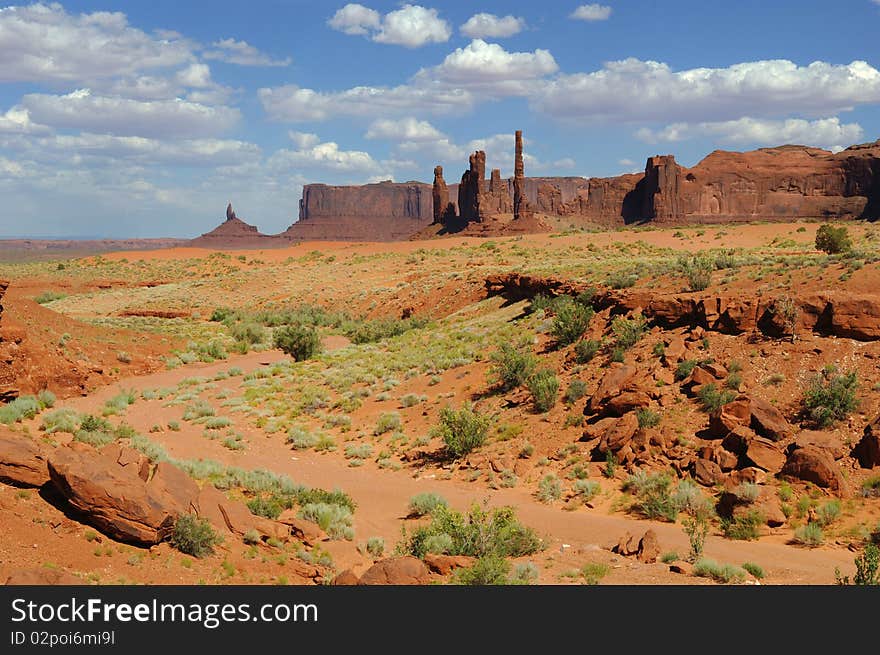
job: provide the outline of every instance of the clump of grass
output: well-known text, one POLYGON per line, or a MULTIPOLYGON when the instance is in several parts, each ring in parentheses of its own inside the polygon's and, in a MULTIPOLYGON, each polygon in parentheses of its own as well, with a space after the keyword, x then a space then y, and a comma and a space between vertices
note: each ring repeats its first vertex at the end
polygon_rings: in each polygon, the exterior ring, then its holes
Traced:
POLYGON ((541 369, 532 375, 528 381, 528 387, 531 394, 535 409, 540 413, 545 413, 551 409, 555 405, 559 390, 559 381, 555 373, 552 369, 541 369))
POLYGON ((192 421, 204 418, 213 417, 215 414, 215 409, 206 401, 201 399, 197 399, 185 408, 182 418, 186 421, 192 421))
POLYGON ((810 522, 796 529, 794 535, 794 542, 801 545, 809 547, 818 547, 824 542, 824 534, 822 528, 818 523, 810 522))
POLYGON ((549 504, 560 499, 562 494, 562 482, 555 474, 548 474, 540 480, 537 492, 536 497, 540 502, 549 504))
POLYGON ((182 552, 200 558, 213 554, 215 546, 219 544, 222 540, 216 533, 207 519, 201 519, 191 514, 183 514, 175 522, 170 544, 182 552))
POLYGON ((536 368, 537 359, 531 352, 527 343, 523 343, 517 346, 505 342, 500 344, 498 350, 493 353, 491 357, 493 365, 490 369, 490 379, 499 386, 500 390, 506 392, 525 384, 536 368))
POLYGON ((765 577, 765 573, 763 569, 760 565, 750 562, 745 562, 742 566, 743 569, 749 573, 755 578, 759 580, 763 579, 765 577))
POLYGON ((274 346, 297 361, 302 361, 310 359, 320 352, 321 348, 320 336, 315 328, 303 325, 287 325, 275 331, 273 338, 274 346))
POLYGON ((601 489, 599 482, 585 479, 579 479, 574 482, 574 492, 585 502, 589 502, 598 494, 601 489))
POLYGON ((615 342, 617 346, 625 350, 629 349, 641 340, 647 328, 647 321, 643 315, 639 314, 630 318, 619 316, 612 321, 611 330, 615 338, 615 342))
POLYGON ((760 534, 760 528, 764 523, 765 519, 759 510, 753 509, 745 513, 729 519, 722 519, 722 531, 725 537, 736 540, 754 540, 759 538, 760 534))
POLYGON ((79 427, 80 416, 77 412, 68 408, 62 408, 47 413, 43 415, 40 429, 48 434, 52 434, 60 432, 65 433, 74 434, 79 427))
POLYGON ((567 346, 580 339, 589 327, 589 324, 595 313, 591 306, 581 304, 566 296, 566 300, 557 307, 555 317, 551 329, 551 334, 560 346, 567 346))
POLYGON ((583 578, 584 584, 591 586, 594 586, 598 585, 602 578, 606 576, 610 570, 608 565, 599 563, 588 563, 581 568, 580 573, 583 578))
POLYGON ((585 364, 589 362, 594 358, 601 348, 601 344, 599 341, 592 339, 586 339, 577 342, 574 349, 576 362, 580 364, 585 364))
POLYGON ((62 292, 54 291, 49 290, 42 293, 34 298, 34 301, 39 304, 47 304, 67 297, 67 294, 62 292))
POLYGON ((313 502, 302 506, 299 513, 300 518, 311 521, 319 525, 331 539, 339 539, 350 540, 354 538, 353 520, 351 510, 341 505, 322 502, 313 502))
POLYGON ((671 491, 672 478, 666 473, 648 474, 640 470, 629 476, 624 483, 622 489, 633 494, 636 499, 632 507, 633 510, 641 514, 647 518, 675 522, 679 510, 672 498, 671 491))
POLYGON ((401 418, 399 414, 395 412, 391 413, 384 413, 379 416, 373 434, 377 436, 390 432, 400 431, 401 427, 401 418))
POLYGON ((0 422, 9 425, 25 420, 35 418, 42 411, 43 407, 35 396, 26 395, 28 396, 21 396, 6 404, 0 407, 0 422))
POLYGON ((660 415, 653 411, 647 408, 638 408, 636 412, 639 427, 643 429, 655 427, 660 424, 660 415))
POLYGON ((802 402, 805 412, 811 421, 821 428, 826 428, 843 419, 858 407, 859 401, 856 395, 858 387, 857 373, 853 371, 847 374, 841 375, 836 374, 836 368, 832 366, 824 369, 822 373, 814 378, 805 392, 802 402))
POLYGON ((746 571, 738 566, 727 564, 720 564, 710 559, 704 558, 696 561, 693 567, 693 574, 698 577, 707 577, 724 584, 735 583, 740 583, 744 581, 746 577, 746 571))
POLYGON ((503 585, 510 584, 509 578, 511 567, 510 563, 502 556, 492 554, 478 558, 471 567, 455 570, 451 580, 452 584, 476 586, 503 585))
POLYGON ((698 398, 704 411, 708 413, 714 412, 724 405, 730 403, 736 398, 736 394, 732 391, 728 390, 719 390, 715 383, 703 384, 698 393, 698 398))
POLYGON ((409 502, 409 516, 414 517, 421 517, 430 514, 439 507, 448 507, 447 501, 441 495, 431 492, 423 492, 412 497, 409 502))

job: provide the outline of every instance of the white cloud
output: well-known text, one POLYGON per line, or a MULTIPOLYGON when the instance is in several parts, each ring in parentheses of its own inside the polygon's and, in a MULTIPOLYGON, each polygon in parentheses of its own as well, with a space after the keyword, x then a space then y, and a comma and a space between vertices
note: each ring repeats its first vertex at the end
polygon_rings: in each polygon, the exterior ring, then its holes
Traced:
POLYGON ((381 13, 357 3, 350 3, 337 11, 327 22, 329 26, 335 30, 351 35, 366 35, 372 30, 379 30, 381 26, 381 13))
POLYGON ((503 38, 512 36, 519 33, 526 27, 525 19, 509 15, 502 17, 492 14, 483 12, 474 15, 460 27, 460 32, 465 36, 471 38, 503 38))
POLYGON ((258 96, 263 108, 272 120, 296 122, 325 120, 334 116, 373 116, 391 113, 399 114, 419 111, 440 114, 464 111, 471 107, 474 100, 469 91, 435 86, 420 86, 404 85, 390 88, 361 86, 338 92, 321 92, 292 85, 259 89, 258 96))
POLYGON ((332 170, 338 172, 364 174, 375 173, 381 170, 381 166, 369 153, 361 151, 349 151, 341 150, 336 142, 324 142, 312 145, 294 151, 285 149, 279 150, 272 154, 267 161, 268 168, 275 171, 299 167, 307 167, 332 170))
POLYGON ((532 97, 533 106, 553 116, 585 121, 600 120, 615 122, 672 120, 677 121, 733 120, 746 116, 788 115, 794 107, 803 114, 823 115, 849 109, 856 105, 880 101, 880 72, 864 61, 855 61, 846 66, 819 62, 802 67, 786 60, 745 62, 725 68, 699 68, 675 72, 666 63, 630 59, 608 63, 599 71, 560 76, 544 84, 532 97))
POLYGON ((433 141, 444 138, 442 134, 432 125, 427 121, 420 121, 411 117, 398 120, 380 119, 373 122, 364 136, 368 139, 375 139, 391 141, 401 141, 416 142, 433 141))
POLYGON ((417 5, 403 4, 401 8, 383 16, 377 11, 356 3, 349 3, 339 10, 328 21, 329 27, 350 35, 369 35, 374 42, 416 48, 432 43, 442 43, 448 41, 453 33, 448 22, 440 17, 438 10, 417 5))
POLYGON ((447 56, 441 64, 431 69, 421 71, 417 76, 426 77, 455 85, 467 86, 493 83, 515 94, 520 90, 519 82, 526 80, 534 80, 556 72, 559 66, 550 52, 542 49, 537 49, 533 52, 508 52, 500 45, 476 39, 464 48, 458 48, 447 56))
POLYGON ((635 163, 632 159, 625 158, 618 161, 618 165, 626 167, 631 167, 635 165, 635 163))
POLYGON ((570 16, 571 19, 593 22, 598 21, 603 21, 609 19, 612 13, 612 7, 595 3, 578 6, 570 16))
POLYGON ((179 39, 155 37, 128 25, 124 14, 101 12, 77 15, 68 14, 60 4, 33 4, 28 7, 0 7, 0 82, 43 81, 90 81, 117 76, 132 75, 145 70, 176 67, 195 60, 189 44, 179 39))
POLYGON ((835 148, 851 145, 863 137, 863 129, 857 123, 841 124, 839 118, 834 117, 810 121, 802 119, 766 120, 745 117, 740 119, 722 122, 682 123, 670 124, 659 130, 644 128, 637 131, 636 136, 642 140, 650 143, 663 142, 673 142, 700 137, 707 137, 726 143, 756 144, 766 146, 773 146, 783 144, 796 144, 835 148))
POLYGON ((19 106, 15 106, 10 109, 4 114, 0 114, 0 134, 31 134, 50 131, 48 127, 42 125, 36 124, 31 120, 29 111, 19 106))
POLYGON ((320 143, 320 139, 318 135, 313 133, 308 133, 296 131, 288 131, 288 136, 295 145, 301 150, 310 148, 320 143))
POLYGON ((259 50, 245 41, 237 41, 231 37, 217 41, 212 44, 215 49, 204 52, 203 56, 210 60, 217 60, 241 66, 284 67, 289 66, 292 60, 288 58, 277 60, 259 50))
POLYGON ((70 128, 121 135, 173 138, 193 138, 212 135, 231 129, 240 118, 240 112, 236 109, 225 107, 214 107, 179 99, 151 101, 146 102, 123 98, 92 95, 88 89, 81 89, 65 95, 31 94, 23 96, 22 103, 34 121, 58 128, 70 128))
POLYGON ((212 86, 210 67, 202 63, 194 63, 177 73, 175 78, 182 86, 198 88, 206 88, 212 86))

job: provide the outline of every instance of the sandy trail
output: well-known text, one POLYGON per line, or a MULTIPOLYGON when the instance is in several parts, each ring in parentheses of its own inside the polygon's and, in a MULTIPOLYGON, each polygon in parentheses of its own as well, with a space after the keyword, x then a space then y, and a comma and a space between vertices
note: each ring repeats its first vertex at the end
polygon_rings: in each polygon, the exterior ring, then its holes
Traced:
MULTIPOLYGON (((358 540, 376 535, 384 537, 389 547, 398 540, 408 501, 416 493, 433 490, 446 498, 454 507, 464 509, 474 502, 487 501, 491 506, 514 505, 522 521, 535 529, 551 543, 550 551, 559 553, 563 543, 571 546, 564 553, 584 553, 614 542, 626 532, 639 535, 650 527, 656 531, 663 550, 686 553, 689 545, 681 526, 601 513, 601 509, 569 511, 539 503, 522 488, 491 490, 461 481, 426 478, 411 470, 388 471, 368 462, 358 468, 350 468, 340 456, 291 450, 280 435, 267 435, 252 427, 238 426, 248 436, 248 449, 235 453, 183 426, 183 432, 150 434, 150 438, 163 445, 171 455, 182 458, 208 458, 244 468, 263 468, 288 475, 296 481, 313 487, 345 489, 358 503, 355 522, 358 540)), ((753 542, 734 541, 711 535, 706 542, 705 555, 724 563, 758 562, 765 570, 771 582, 793 584, 833 584, 835 567, 850 571, 854 554, 843 548, 828 546, 810 550, 786 544, 782 535, 772 535, 753 542)), ((84 412, 98 412, 104 402, 122 389, 140 390, 173 385, 190 376, 210 376, 236 365, 247 372, 284 358, 279 351, 271 351, 238 356, 212 364, 196 364, 140 377, 124 379, 87 396, 66 401, 65 405, 84 412)), ((623 583, 666 583, 683 580, 666 572, 666 567, 659 564, 649 567, 633 567, 612 574, 607 581, 623 583)), ((125 419, 144 432, 153 424, 171 418, 171 410, 140 400, 126 410, 125 419)), ((330 549, 341 568, 358 560, 349 543, 345 546, 333 542, 330 549)))

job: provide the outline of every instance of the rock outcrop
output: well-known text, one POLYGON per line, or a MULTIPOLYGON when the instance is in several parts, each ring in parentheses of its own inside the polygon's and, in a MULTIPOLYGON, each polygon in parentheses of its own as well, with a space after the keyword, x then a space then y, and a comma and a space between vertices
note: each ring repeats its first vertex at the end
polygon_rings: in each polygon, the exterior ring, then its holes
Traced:
POLYGON ((443 176, 443 170, 442 166, 436 166, 434 170, 434 176, 432 196, 433 206, 433 224, 446 225, 452 222, 456 217, 455 205, 449 202, 449 191, 443 176))
POLYGON ((256 227, 245 222, 237 216, 230 202, 226 210, 226 220, 214 229, 192 240, 189 245, 196 247, 223 249, 273 247, 278 247, 288 244, 284 240, 260 233, 256 227))
POLYGON ((528 202, 525 194, 523 148, 522 131, 518 129, 515 133, 515 157, 513 187, 513 211, 515 220, 521 219, 529 211, 528 202))
POLYGON ((0 481, 20 486, 39 487, 49 481, 49 474, 45 449, 27 436, 20 435, 4 430, 0 435, 0 481))
POLYGON ((469 156, 469 169, 463 173, 458 190, 458 204, 460 218, 466 222, 481 222, 482 218, 480 202, 485 186, 485 168, 486 156, 484 151, 477 151, 469 156))
POLYGON ((412 556, 404 556, 381 560, 369 568, 360 578, 358 584, 363 585, 424 585, 430 583, 430 572, 422 561, 412 556))
POLYGON ((331 186, 323 184, 304 185, 298 220, 279 236, 287 242, 315 240, 365 241, 382 241, 403 240, 434 222, 432 185, 417 182, 397 183, 388 181, 358 186, 331 186))

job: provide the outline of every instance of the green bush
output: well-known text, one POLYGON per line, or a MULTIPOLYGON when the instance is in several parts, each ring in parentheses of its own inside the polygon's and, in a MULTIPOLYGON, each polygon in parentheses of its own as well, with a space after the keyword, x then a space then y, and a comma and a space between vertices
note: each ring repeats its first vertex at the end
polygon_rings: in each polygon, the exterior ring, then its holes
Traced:
POLYGON ((583 479, 575 480, 574 487, 575 493, 579 495, 584 502, 590 502, 601 489, 600 484, 595 481, 583 479))
POLYGON ((843 375, 837 375, 832 367, 814 378, 803 396, 803 406, 808 417, 820 428, 826 428, 838 421, 843 419, 858 407, 859 401, 856 395, 858 387, 857 373, 853 371, 843 375))
POLYGON ((538 371, 529 378, 528 383, 528 387, 531 394, 535 408, 539 413, 544 413, 550 410, 555 404, 558 396, 559 388, 559 381, 552 369, 543 369, 538 371))
MULTIPOLYGON (((852 583, 859 586, 871 586, 880 585, 880 547, 870 542, 865 548, 863 553, 855 558, 854 563, 856 567, 856 572, 852 583)), ((838 585, 846 585, 850 584, 849 577, 840 575, 839 569, 835 569, 835 575, 838 585)))
POLYGON ((839 500, 833 499, 822 505, 816 510, 817 520, 818 524, 822 527, 827 527, 836 521, 839 517, 841 513, 841 504, 839 500))
POLYGON ((845 226, 834 226, 830 224, 823 224, 817 231, 815 239, 815 245, 816 249, 830 254, 846 253, 852 250, 852 242, 849 235, 848 230, 845 226))
POLYGON ((45 304, 65 298, 68 295, 62 292, 50 291, 46 291, 34 298, 34 301, 39 304, 45 304))
POLYGON ((230 330, 231 335, 237 342, 241 342, 252 345, 263 343, 266 337, 266 331, 259 323, 250 322, 244 323, 236 323, 230 330))
POLYGON ((641 340, 647 328, 647 321, 641 314, 629 319, 621 316, 616 317, 612 322, 611 330, 615 337, 615 341, 618 347, 625 349, 629 349, 641 340))
POLYGON ((510 563, 503 557, 494 554, 478 558, 471 567, 455 570, 451 580, 452 584, 463 585, 483 586, 492 585, 505 585, 510 583, 508 578, 511 567, 510 563))
POLYGON ((410 317, 406 319, 383 318, 371 320, 366 320, 348 323, 343 330, 346 336, 357 344, 371 343, 398 336, 410 330, 424 327, 428 321, 423 318, 410 317))
POLYGON ((571 344, 578 340, 589 328, 589 324, 595 313, 591 306, 581 304, 566 297, 567 301, 562 303, 557 310, 550 332, 559 345, 566 346, 571 344))
POLYGON ((730 519, 722 519, 722 531, 725 537, 736 540, 754 540, 759 538, 760 534, 760 528, 764 524, 765 520, 764 516, 756 509, 752 509, 746 513, 730 519))
POLYGON ((42 418, 41 429, 48 434, 53 434, 59 432, 73 434, 78 430, 80 418, 76 411, 68 408, 61 408, 45 414, 42 418))
POLYGON ((742 565, 743 569, 749 573, 755 578, 759 580, 765 578, 765 573, 762 567, 757 564, 751 562, 747 562, 742 565))
POLYGON ((389 413, 382 413, 377 420, 377 424, 373 432, 374 436, 378 436, 390 432, 399 431, 401 428, 401 418, 399 414, 395 412, 389 413))
POLYGON ((693 568, 693 574, 698 577, 707 577, 713 579, 718 582, 726 584, 733 582, 739 583, 744 581, 747 575, 745 570, 739 567, 729 564, 720 565, 713 560, 703 558, 696 561, 693 568))
POLYGON ((710 383, 702 386, 698 393, 698 398, 704 411, 711 413, 719 409, 724 405, 730 403, 736 398, 736 394, 729 390, 720 391, 715 383, 710 383))
POLYGON ((353 521, 351 510, 340 504, 321 502, 311 502, 303 505, 298 513, 299 517, 317 524, 332 539, 342 539, 351 541, 354 537, 353 521))
POLYGON ((698 364, 698 360, 688 359, 689 360, 684 360, 678 363, 674 375, 674 379, 677 381, 682 381, 689 377, 698 364))
POLYGON ((598 340, 591 339, 582 340, 577 343, 574 350, 576 363, 585 364, 593 359, 601 348, 601 344, 598 340))
POLYGON ((531 352, 527 343, 516 346, 509 343, 501 343, 497 351, 492 354, 491 358, 494 364, 490 370, 490 375, 499 385, 502 391, 508 391, 525 384, 534 371, 537 364, 537 359, 531 352))
POLYGON ((627 478, 623 485, 623 490, 632 493, 636 499, 631 509, 641 514, 646 518, 674 522, 679 511, 671 495, 671 488, 672 480, 668 474, 662 473, 648 474, 642 471, 638 471, 627 478))
POLYGON ((462 407, 457 410, 445 406, 440 413, 440 423, 434 431, 442 438, 448 452, 455 458, 461 457, 484 444, 487 437, 490 425, 490 419, 482 415, 470 407, 462 407))
POLYGON ((466 515, 443 505, 437 506, 431 514, 430 524, 418 526, 411 534, 404 533, 402 541, 397 545, 397 554, 410 554, 420 558, 427 552, 438 552, 427 547, 443 546, 443 552, 453 555, 515 557, 533 554, 543 548, 543 544, 532 529, 524 526, 516 518, 514 507, 504 507, 488 510, 474 504, 466 515))
POLYGON ((715 268, 715 262, 709 259, 702 257, 693 257, 689 259, 682 257, 679 261, 679 268, 685 276, 688 282, 688 288, 692 291, 702 291, 710 286, 712 273, 715 268))
POLYGON ((36 417, 40 412, 42 408, 40 403, 36 397, 32 396, 22 396, 0 407, 0 422, 8 425, 28 419, 36 417))
POLYGON ((216 533, 207 519, 201 519, 191 514, 184 514, 178 518, 174 525, 171 541, 172 546, 187 554, 200 558, 210 555, 214 552, 214 546, 219 544, 222 540, 216 533))
POLYGON ((548 474, 540 480, 536 497, 540 502, 548 504, 558 500, 562 494, 562 484, 560 479, 554 474, 548 474))
POLYGON ((636 410, 636 414, 639 426, 641 429, 656 427, 660 422, 660 415, 653 411, 647 408, 640 408, 636 410))
POLYGON ((274 335, 274 346, 290 356, 296 361, 302 361, 312 358, 321 351, 321 341, 316 328, 299 325, 289 325, 278 329, 274 335))
POLYGON ((375 558, 379 558, 383 555, 385 548, 385 540, 381 537, 370 537, 365 544, 365 551, 375 558))
POLYGON ((817 523, 810 522, 796 529, 794 535, 794 542, 798 544, 810 547, 818 547, 824 542, 824 535, 821 526, 817 523))
POLYGON ((565 402, 570 405, 575 403, 586 395, 587 391, 587 386, 585 382, 578 379, 574 379, 570 383, 564 397, 565 402))
POLYGON ((444 507, 449 506, 447 502, 441 495, 431 492, 423 492, 412 497, 409 502, 409 516, 414 517, 421 517, 432 513, 437 508, 442 506, 444 507))

